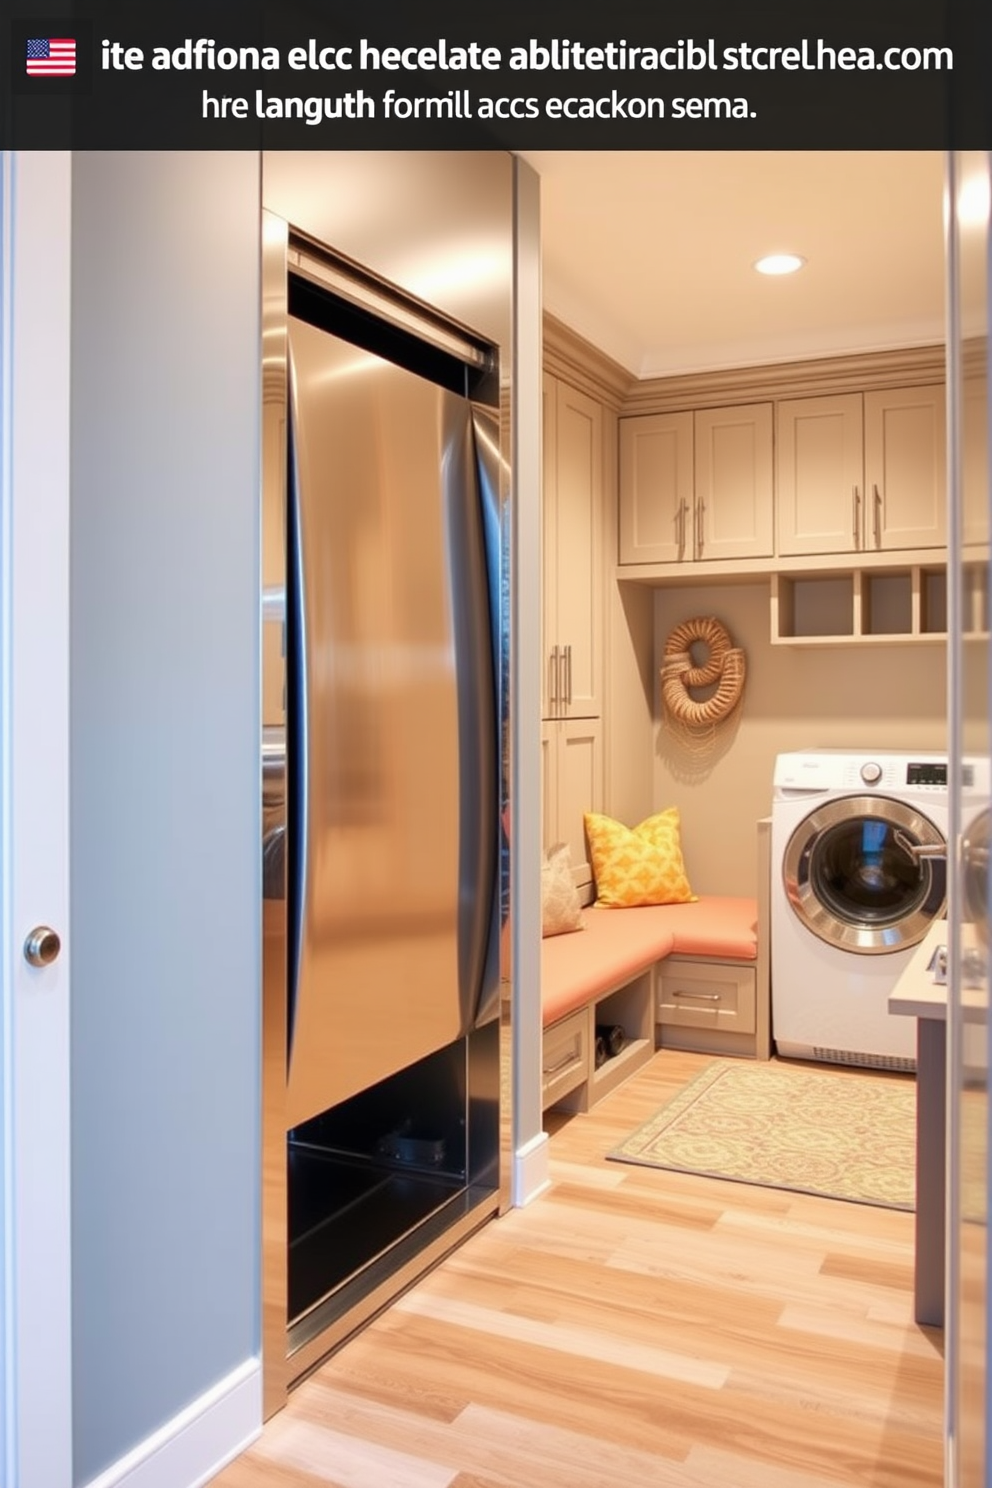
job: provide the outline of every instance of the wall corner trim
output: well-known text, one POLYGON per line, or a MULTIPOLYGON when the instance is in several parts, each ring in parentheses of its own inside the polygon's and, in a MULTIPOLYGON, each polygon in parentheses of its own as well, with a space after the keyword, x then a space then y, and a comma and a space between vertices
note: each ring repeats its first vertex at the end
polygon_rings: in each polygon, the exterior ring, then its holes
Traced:
POLYGON ((637 379, 621 365, 546 311, 542 316, 544 369, 576 387, 616 412, 636 387, 637 379))
POLYGON ((513 1170, 512 1203, 514 1207, 524 1207, 550 1187, 549 1152, 549 1140, 547 1132, 540 1132, 517 1150, 514 1156, 513 1170))
POLYGON ((85 1488, 200 1488, 253 1442, 262 1431, 262 1379, 260 1358, 254 1357, 245 1361, 127 1454, 87 1484, 85 1488))

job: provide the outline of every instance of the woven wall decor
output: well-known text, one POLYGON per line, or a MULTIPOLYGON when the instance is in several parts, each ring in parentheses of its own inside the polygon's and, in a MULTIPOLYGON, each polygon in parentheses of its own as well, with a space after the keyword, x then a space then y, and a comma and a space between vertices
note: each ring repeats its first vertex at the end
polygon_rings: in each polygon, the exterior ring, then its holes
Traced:
POLYGON ((665 645, 661 670, 662 699, 666 712, 683 726, 708 730, 731 714, 742 698, 746 667, 743 649, 733 646, 730 635, 720 621, 710 616, 685 621, 671 632, 665 645), (709 649, 701 665, 694 664, 690 649, 694 642, 701 642, 709 649), (703 702, 694 698, 690 689, 711 687, 715 682, 717 690, 703 702))

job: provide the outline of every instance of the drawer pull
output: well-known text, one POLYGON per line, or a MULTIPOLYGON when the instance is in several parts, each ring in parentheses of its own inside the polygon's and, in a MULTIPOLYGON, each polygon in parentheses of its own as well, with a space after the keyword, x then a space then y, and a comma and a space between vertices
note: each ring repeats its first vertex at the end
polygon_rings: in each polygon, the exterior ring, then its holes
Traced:
POLYGON ((723 1000, 720 993, 711 993, 688 990, 673 990, 671 995, 675 998, 685 997, 700 1001, 713 1002, 717 1003, 723 1000))
POLYGON ((543 1075, 547 1077, 551 1076, 566 1068, 569 1064, 577 1061, 579 1056, 574 1052, 570 1052, 562 1059, 555 1064, 543 1067, 543 1075))

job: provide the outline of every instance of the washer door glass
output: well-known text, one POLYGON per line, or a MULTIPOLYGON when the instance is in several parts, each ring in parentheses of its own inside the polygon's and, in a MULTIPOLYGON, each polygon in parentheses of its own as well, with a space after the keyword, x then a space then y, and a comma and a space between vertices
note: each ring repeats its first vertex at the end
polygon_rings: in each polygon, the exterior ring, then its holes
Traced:
POLYGON ((932 921, 943 913, 946 901, 946 862, 943 856, 915 856, 914 849, 943 851, 946 840, 934 824, 906 803, 885 797, 855 796, 830 801, 805 818, 791 835, 782 864, 786 894, 795 913, 811 932, 833 946, 864 954, 890 953, 915 944, 923 937, 932 921))

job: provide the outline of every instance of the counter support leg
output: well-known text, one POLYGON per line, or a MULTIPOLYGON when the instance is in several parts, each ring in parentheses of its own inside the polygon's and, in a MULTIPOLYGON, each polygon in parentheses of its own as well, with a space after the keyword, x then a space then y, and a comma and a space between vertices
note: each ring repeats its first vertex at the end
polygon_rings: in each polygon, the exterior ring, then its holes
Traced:
POLYGON ((922 1017, 917 1020, 916 1208, 915 1223, 915 1280, 914 1313, 916 1322, 942 1328, 944 1321, 945 1255, 946 1117, 946 1022, 942 1019, 922 1017))

